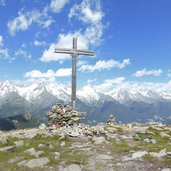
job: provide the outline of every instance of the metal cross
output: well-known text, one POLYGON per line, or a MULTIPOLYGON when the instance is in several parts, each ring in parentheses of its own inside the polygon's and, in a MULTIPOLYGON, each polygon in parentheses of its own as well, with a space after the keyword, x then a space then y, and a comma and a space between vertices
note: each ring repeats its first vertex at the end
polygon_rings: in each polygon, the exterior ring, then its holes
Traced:
POLYGON ((74 109, 76 109, 76 78, 77 62, 77 58, 79 55, 94 56, 94 52, 87 50, 78 50, 77 47, 77 38, 73 38, 73 45, 72 49, 60 48, 55 48, 55 53, 57 53, 70 54, 72 57, 72 93, 71 91, 72 95, 71 97, 72 107, 74 109))

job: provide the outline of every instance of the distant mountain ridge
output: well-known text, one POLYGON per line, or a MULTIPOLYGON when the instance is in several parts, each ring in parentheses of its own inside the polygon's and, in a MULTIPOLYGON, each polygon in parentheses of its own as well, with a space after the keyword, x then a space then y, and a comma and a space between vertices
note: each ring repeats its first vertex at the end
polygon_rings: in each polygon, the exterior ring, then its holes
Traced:
MULTIPOLYGON (((106 122, 108 117, 111 113, 115 115, 117 121, 125 123, 130 122, 139 122, 158 121, 167 123, 171 123, 171 93, 168 91, 165 92, 161 91, 156 92, 151 89, 143 87, 121 88, 116 88, 109 92, 105 93, 99 91, 89 85, 82 88, 77 91, 77 106, 78 110, 88 113, 85 119, 85 122, 95 123, 102 122, 106 122)), ((29 113, 39 122, 47 122, 45 114, 51 107, 57 103, 69 103, 71 96, 71 88, 67 86, 62 84, 41 82, 35 83, 28 85, 20 85, 14 84, 8 81, 3 81, 5 82, 0 82, 0 118, 7 118, 25 114, 29 113)))

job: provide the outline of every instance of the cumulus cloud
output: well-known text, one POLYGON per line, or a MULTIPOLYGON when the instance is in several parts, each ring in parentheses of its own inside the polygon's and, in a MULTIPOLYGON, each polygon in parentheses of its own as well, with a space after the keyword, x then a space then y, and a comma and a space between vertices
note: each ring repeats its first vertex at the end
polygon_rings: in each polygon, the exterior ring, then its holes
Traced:
POLYGON ((29 53, 21 49, 18 49, 15 53, 14 55, 17 57, 21 57, 26 59, 27 60, 31 59, 32 57, 29 53))
POLYGON ((117 85, 122 83, 126 80, 125 79, 124 77, 117 77, 119 78, 110 79, 106 79, 102 84, 94 85, 93 87, 98 90, 102 92, 106 92, 112 89, 114 85, 117 85))
MULTIPOLYGON (((60 34, 56 43, 52 43, 48 49, 45 49, 40 59, 40 60, 44 62, 57 61, 62 62, 65 60, 70 59, 70 56, 65 54, 55 54, 54 51, 55 47, 70 48, 72 48, 72 38, 74 37, 78 37, 78 48, 81 49, 87 49, 92 46, 98 46, 102 41, 103 31, 104 27, 102 21, 104 14, 102 11, 100 2, 99 1, 91 0, 84 0, 79 4, 77 4, 72 7, 68 16, 70 20, 74 17, 78 20, 80 21, 87 26, 85 29, 79 30, 73 33, 64 34, 60 34)), ((55 1, 54 2, 55 3, 59 2, 59 0, 55 1)), ((52 3, 53 1, 51 1, 51 5, 52 3)), ((64 0, 63 3, 65 2, 64 0)))
POLYGON ((45 41, 41 41, 35 40, 34 43, 35 46, 45 46, 46 44, 46 42, 45 41))
POLYGON ((95 24, 101 22, 102 18, 103 18, 104 14, 101 9, 101 6, 99 1, 91 0, 83 0, 81 4, 77 5, 77 4, 72 7, 69 14, 69 18, 75 17, 84 22, 85 23, 91 24, 95 24))
POLYGON ((93 72, 97 70, 98 71, 105 70, 109 70, 116 67, 116 68, 120 68, 121 69, 130 64, 130 59, 128 58, 129 59, 124 59, 122 62, 116 61, 112 59, 107 61, 103 60, 101 60, 97 61, 95 65, 83 65, 78 69, 83 72, 87 71, 92 72, 93 72))
POLYGON ((7 48, 1 48, 0 46, 0 58, 5 59, 9 59, 10 58, 9 51, 7 48))
POLYGON ((54 53, 55 48, 59 47, 59 48, 63 47, 61 48, 72 48, 72 41, 73 37, 78 37, 79 35, 78 44, 78 48, 81 49, 87 49, 88 45, 87 40, 78 32, 74 34, 71 33, 67 34, 61 34, 59 35, 57 43, 52 43, 49 48, 50 49, 45 49, 45 50, 42 55, 40 59, 42 62, 46 62, 55 61, 63 62, 64 60, 71 59, 71 56, 66 54, 62 54, 54 53))
POLYGON ((160 69, 156 70, 148 70, 144 68, 144 69, 136 71, 136 73, 135 73, 131 76, 138 77, 149 76, 150 75, 155 76, 159 76, 164 72, 160 69))
POLYGON ((3 46, 3 38, 0 34, 0 46, 3 46))
POLYGON ((70 0, 51 0, 50 8, 53 12, 57 13, 61 12, 61 11, 64 7, 69 1, 70 0))
POLYGON ((94 46, 98 46, 102 41, 102 39, 101 39, 103 34, 104 26, 102 23, 102 20, 104 16, 103 10, 102 12, 100 1, 90 0, 83 0, 81 4, 77 4, 72 7, 68 16, 69 18, 70 19, 74 17, 79 20, 86 24, 88 24, 88 26, 85 31, 84 34, 85 38, 89 41, 90 44, 94 46))
POLYGON ((28 11, 24 11, 22 8, 22 10, 18 12, 18 16, 12 20, 10 20, 7 24, 7 25, 10 35, 14 36, 17 33, 15 32, 27 30, 33 23, 35 23, 42 27, 42 28, 46 28, 50 26, 54 21, 52 18, 53 17, 48 16, 47 11, 47 10, 40 11, 36 10, 28 11))
POLYGON ((62 68, 58 69, 55 73, 53 70, 50 69, 46 71, 48 72, 42 72, 38 70, 33 70, 29 72, 26 72, 24 75, 25 78, 34 79, 47 79, 53 81, 54 81, 56 77, 67 77, 71 75, 71 68, 62 68))
POLYGON ((58 77, 66 77, 71 76, 72 72, 72 69, 70 68, 60 68, 62 69, 58 69, 56 72, 55 76, 58 77))

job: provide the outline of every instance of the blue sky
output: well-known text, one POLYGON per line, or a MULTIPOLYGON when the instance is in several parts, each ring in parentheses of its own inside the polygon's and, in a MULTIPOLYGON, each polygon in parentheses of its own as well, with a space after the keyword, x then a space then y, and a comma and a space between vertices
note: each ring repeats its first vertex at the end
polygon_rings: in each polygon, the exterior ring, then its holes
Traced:
POLYGON ((54 47, 72 47, 72 37, 78 37, 78 47, 81 49, 91 49, 96 53, 95 57, 78 57, 78 86, 82 86, 90 83, 99 85, 107 82, 111 84, 119 84, 123 82, 139 82, 168 83, 171 78, 171 9, 171 0, 165 0, 95 0, 11 0, 0 0, 0 80, 23 81, 28 81, 33 82, 39 80, 45 80, 66 83, 70 84, 71 74, 71 56, 54 54, 54 47))

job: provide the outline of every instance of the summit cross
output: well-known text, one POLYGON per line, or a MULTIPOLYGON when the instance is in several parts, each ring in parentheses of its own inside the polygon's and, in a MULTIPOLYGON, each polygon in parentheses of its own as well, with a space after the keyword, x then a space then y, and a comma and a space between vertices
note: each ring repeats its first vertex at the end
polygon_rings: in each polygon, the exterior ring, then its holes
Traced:
POLYGON ((77 64, 77 58, 79 55, 94 56, 94 52, 89 50, 81 50, 77 49, 77 38, 73 38, 73 45, 72 49, 62 48, 55 48, 55 53, 57 53, 70 54, 72 57, 72 90, 71 95, 72 93, 71 98, 72 108, 75 109, 76 109, 76 80, 77 80, 76 78, 77 74, 76 76, 77 64))

